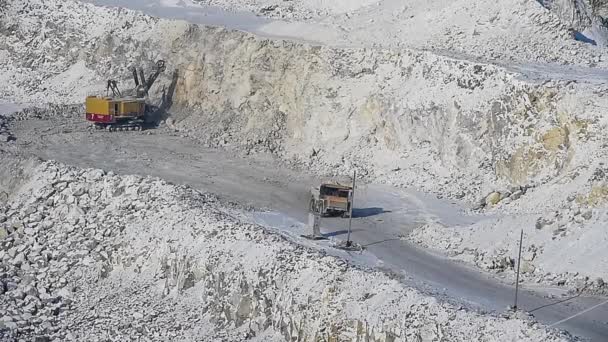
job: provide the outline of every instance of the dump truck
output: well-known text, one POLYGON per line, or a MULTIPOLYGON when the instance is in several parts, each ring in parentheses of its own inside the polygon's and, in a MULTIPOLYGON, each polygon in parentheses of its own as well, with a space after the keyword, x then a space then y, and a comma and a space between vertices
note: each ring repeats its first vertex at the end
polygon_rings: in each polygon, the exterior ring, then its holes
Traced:
POLYGON ((134 88, 124 94, 118 89, 117 81, 108 79, 105 96, 99 95, 87 96, 86 101, 86 120, 93 123, 96 129, 106 129, 110 131, 119 130, 141 130, 145 122, 146 115, 149 111, 147 103, 148 92, 158 77, 165 69, 165 61, 159 60, 156 64, 156 70, 146 79, 143 70, 139 69, 139 78, 137 68, 133 68, 133 76, 135 84, 134 88))
POLYGON ((338 183, 328 182, 320 184, 320 186, 311 188, 310 212, 318 214, 322 216, 335 216, 340 215, 343 217, 349 217, 352 203, 352 186, 343 185, 338 183))

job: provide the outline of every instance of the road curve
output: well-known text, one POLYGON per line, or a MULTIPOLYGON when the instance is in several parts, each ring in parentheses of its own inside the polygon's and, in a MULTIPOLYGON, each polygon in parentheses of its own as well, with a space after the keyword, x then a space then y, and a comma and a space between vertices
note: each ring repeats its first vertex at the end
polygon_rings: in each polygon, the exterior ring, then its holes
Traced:
MULTIPOLYGON (((307 218, 308 188, 319 180, 305 174, 283 168, 269 156, 239 157, 227 152, 205 148, 193 141, 163 130, 118 133, 88 132, 84 124, 76 121, 53 124, 48 121, 24 121, 16 123, 13 132, 17 139, 14 149, 81 167, 96 167, 121 173, 157 176, 175 183, 187 184, 198 189, 218 194, 225 199, 272 210, 276 218, 265 223, 280 229, 287 229, 282 221, 303 226, 307 218)), ((513 302, 513 288, 478 271, 427 252, 400 239, 423 221, 437 220, 453 224, 462 224, 475 218, 460 215, 456 205, 426 195, 380 185, 362 185, 357 194, 356 213, 353 223, 353 240, 368 247, 366 251, 382 261, 381 266, 406 275, 406 283, 442 298, 486 311, 501 312, 513 302)), ((608 305, 604 305, 557 326, 572 333, 598 342, 608 340, 608 305)), ((596 298, 578 298, 570 302, 552 305, 534 312, 537 319, 550 325, 603 301, 596 298)), ((557 299, 547 299, 541 290, 525 290, 520 295, 520 308, 529 310, 554 303, 557 299)), ((322 231, 335 239, 344 239, 348 219, 323 219, 322 231)))

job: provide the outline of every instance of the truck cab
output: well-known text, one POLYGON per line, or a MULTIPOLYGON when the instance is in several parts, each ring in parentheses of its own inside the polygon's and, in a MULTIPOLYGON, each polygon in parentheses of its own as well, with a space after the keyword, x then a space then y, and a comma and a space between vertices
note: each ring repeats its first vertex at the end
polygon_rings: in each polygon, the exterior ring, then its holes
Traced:
POLYGON ((323 216, 331 216, 340 215, 343 217, 347 217, 350 215, 352 199, 352 187, 334 183, 323 183, 318 187, 314 187, 311 189, 310 212, 317 213, 323 216))

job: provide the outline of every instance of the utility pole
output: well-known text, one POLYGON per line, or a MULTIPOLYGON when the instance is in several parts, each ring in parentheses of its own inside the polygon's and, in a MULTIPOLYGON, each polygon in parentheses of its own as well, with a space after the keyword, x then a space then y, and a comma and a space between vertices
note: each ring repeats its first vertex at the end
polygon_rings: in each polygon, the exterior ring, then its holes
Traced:
POLYGON ((353 173, 352 187, 351 194, 351 199, 349 217, 349 222, 347 240, 346 245, 347 247, 351 247, 352 243, 350 239, 351 233, 352 221, 354 202, 354 198, 355 188, 356 180, 355 182, 356 176, 356 169, 353 173))
POLYGON ((514 311, 517 311, 518 305, 517 306, 518 300, 518 296, 519 280, 520 270, 521 258, 523 239, 523 228, 521 231, 519 249, 519 253, 517 265, 516 284, 515 296, 514 311))

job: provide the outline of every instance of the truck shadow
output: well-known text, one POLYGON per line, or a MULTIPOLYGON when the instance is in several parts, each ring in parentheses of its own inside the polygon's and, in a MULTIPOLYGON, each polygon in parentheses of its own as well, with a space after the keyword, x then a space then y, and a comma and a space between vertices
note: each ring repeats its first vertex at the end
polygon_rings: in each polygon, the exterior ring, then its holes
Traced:
POLYGON ((352 214, 353 218, 362 218, 379 215, 385 213, 389 213, 392 211, 386 211, 382 208, 376 207, 371 207, 369 208, 353 208, 353 212, 352 214))
MULTIPOLYGON (((332 237, 349 234, 348 233, 348 230, 340 230, 338 231, 326 233, 322 233, 323 237, 327 238, 332 237)), ((358 231, 363 231, 360 229, 353 229, 352 231, 351 229, 351 234, 358 231)))

